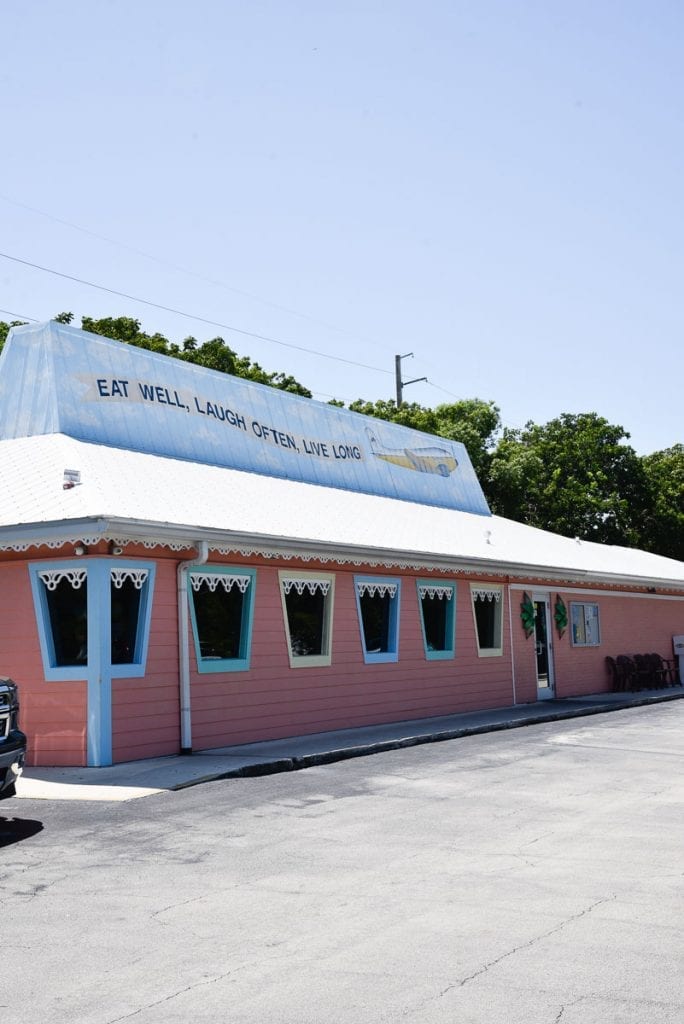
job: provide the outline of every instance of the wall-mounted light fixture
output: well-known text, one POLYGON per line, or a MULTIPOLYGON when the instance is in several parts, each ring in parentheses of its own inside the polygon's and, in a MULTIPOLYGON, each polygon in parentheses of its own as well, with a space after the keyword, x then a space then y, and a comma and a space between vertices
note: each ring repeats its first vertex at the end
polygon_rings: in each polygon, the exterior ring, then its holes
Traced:
POLYGON ((115 556, 120 556, 123 552, 123 548, 115 543, 114 541, 111 541, 109 545, 109 554, 115 556))
POLYGON ((75 555, 80 556, 87 554, 88 549, 83 543, 79 543, 75 545, 74 550, 75 555))

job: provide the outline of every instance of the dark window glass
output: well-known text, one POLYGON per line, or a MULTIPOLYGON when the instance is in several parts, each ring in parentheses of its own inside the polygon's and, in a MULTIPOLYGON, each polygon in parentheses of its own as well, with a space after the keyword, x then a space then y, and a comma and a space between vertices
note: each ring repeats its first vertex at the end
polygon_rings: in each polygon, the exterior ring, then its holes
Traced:
POLYGON ((493 600, 476 598, 474 604, 478 635, 479 649, 496 649, 501 646, 500 629, 499 601, 493 600))
POLYGON ((324 648, 324 632, 326 596, 317 588, 312 595, 307 588, 300 595, 293 587, 285 597, 292 656, 318 656, 328 653, 324 648))
POLYGON ((63 578, 57 584, 54 590, 45 589, 54 653, 54 666, 85 665, 87 662, 87 581, 83 582, 80 587, 75 588, 68 579, 63 578))
POLYGON ((451 603, 445 598, 431 597, 427 595, 421 598, 421 604, 426 644, 428 651, 442 651, 447 650, 447 614, 451 603))
POLYGON ((384 653, 390 651, 390 639, 391 607, 392 597, 386 591, 385 595, 364 593, 359 598, 363 628, 366 653, 384 653))
POLYGON ((225 660, 243 657, 243 615, 246 597, 235 584, 227 592, 221 584, 212 592, 207 585, 203 584, 192 593, 201 660, 225 660))
POLYGON ((110 586, 111 600, 111 664, 128 664, 136 661, 136 654, 142 589, 137 589, 131 579, 124 579, 120 588, 112 582, 110 586))

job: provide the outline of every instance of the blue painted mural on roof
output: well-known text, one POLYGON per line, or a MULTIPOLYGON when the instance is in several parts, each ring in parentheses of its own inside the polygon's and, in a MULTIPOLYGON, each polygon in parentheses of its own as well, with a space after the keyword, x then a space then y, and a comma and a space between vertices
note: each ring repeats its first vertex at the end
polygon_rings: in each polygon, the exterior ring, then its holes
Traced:
POLYGON ((0 439, 59 433, 89 442, 322 485, 489 515, 489 509, 464 445, 307 399, 98 336, 66 325, 51 323, 13 328, 0 358, 0 439))

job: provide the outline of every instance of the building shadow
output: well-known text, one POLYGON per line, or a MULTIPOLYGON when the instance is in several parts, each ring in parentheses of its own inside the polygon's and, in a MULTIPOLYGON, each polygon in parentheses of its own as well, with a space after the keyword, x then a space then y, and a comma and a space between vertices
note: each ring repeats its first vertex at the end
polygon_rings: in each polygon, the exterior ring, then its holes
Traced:
POLYGON ((8 818, 0 815, 0 848, 28 839, 43 830, 43 826, 42 822, 32 819, 14 818, 8 818))

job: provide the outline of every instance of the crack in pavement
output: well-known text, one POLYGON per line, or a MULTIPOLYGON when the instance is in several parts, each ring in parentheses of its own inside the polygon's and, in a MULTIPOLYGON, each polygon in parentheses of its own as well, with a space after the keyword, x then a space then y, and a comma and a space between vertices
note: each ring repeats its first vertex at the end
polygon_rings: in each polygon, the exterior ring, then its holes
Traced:
MULTIPOLYGON (((531 947, 548 937, 561 931, 568 925, 584 917, 599 906, 617 899, 614 893, 613 895, 599 899, 578 913, 570 916, 557 925, 545 932, 517 946, 485 964, 481 968, 457 982, 448 985, 436 995, 427 999, 420 1005, 405 1012, 405 1016, 409 1013, 413 1014, 418 1012, 431 1002, 442 998, 452 990, 464 987, 468 983, 486 973, 493 967, 520 951, 531 947)), ((566 1006, 562 1006, 560 1013, 554 1024, 558 1021, 564 1012, 566 1006)))
POLYGON ((446 987, 443 991, 439 993, 439 998, 454 988, 461 987, 483 974, 504 960, 524 949, 529 948, 546 938, 561 931, 569 924, 580 919, 590 913, 597 907, 615 899, 615 895, 608 897, 602 898, 580 912, 569 917, 553 928, 517 946, 486 964, 477 971, 458 982, 446 987))
POLYGON ((144 1011, 166 1003, 188 992, 200 987, 216 983, 238 972, 242 968, 236 968, 211 978, 201 980, 139 1008, 122 1016, 107 1021, 106 1024, 117 1024, 122 1021, 131 1019, 144 1011))

